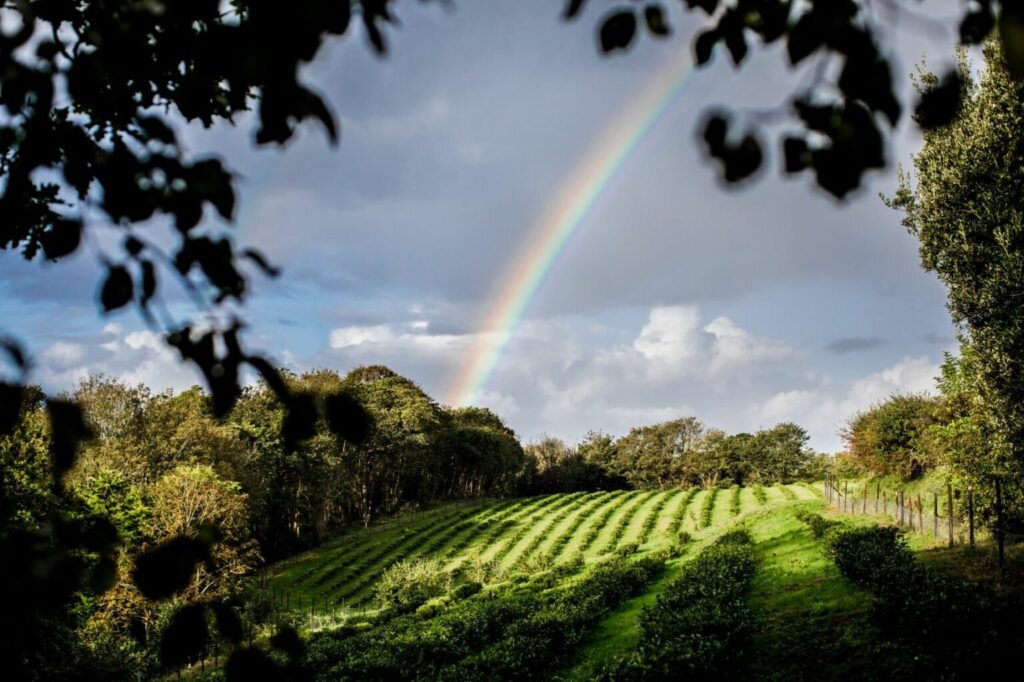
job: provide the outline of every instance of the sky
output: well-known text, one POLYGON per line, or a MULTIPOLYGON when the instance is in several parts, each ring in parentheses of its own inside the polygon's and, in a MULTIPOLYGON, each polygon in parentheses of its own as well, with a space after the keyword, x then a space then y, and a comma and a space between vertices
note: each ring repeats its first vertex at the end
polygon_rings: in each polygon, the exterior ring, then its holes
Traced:
MULTIPOLYGON (((848 417, 895 392, 931 391, 944 353, 957 348, 942 285, 919 265, 916 242, 878 196, 896 189, 896 161, 907 165, 921 141, 905 117, 890 149, 890 169, 873 175, 853 198, 839 204, 801 178, 781 178, 776 154, 758 179, 738 190, 724 187, 700 149, 695 132, 707 107, 723 105, 751 110, 779 106, 801 76, 787 70, 780 50, 758 50, 739 72, 722 54, 694 77, 627 158, 553 261, 473 402, 498 412, 525 441, 549 435, 576 442, 590 429, 623 435, 629 428, 690 415, 729 432, 750 431, 793 420, 809 430, 811 447, 830 452, 842 448, 839 431, 848 417)), ((391 53, 383 60, 373 55, 359 30, 328 45, 303 75, 329 100, 341 124, 341 143, 334 149, 312 122, 285 148, 254 148, 252 119, 243 115, 232 126, 184 127, 189 152, 222 156, 238 178, 239 206, 235 224, 224 227, 208 212, 209 225, 230 231, 239 246, 258 246, 285 272, 274 281, 253 273, 252 294, 242 309, 248 345, 296 372, 323 366, 343 373, 360 364, 384 364, 411 378, 442 403, 454 402, 453 385, 477 344, 491 340, 483 324, 509 271, 530 243, 536 223, 608 127, 639 97, 660 67, 689 49, 693 21, 672 4, 676 35, 666 41, 642 40, 624 56, 599 57, 593 33, 600 3, 573 24, 558 21, 559 4, 540 0, 491 0, 486 3, 400 3, 401 26, 388 32, 391 53)), ((0 330, 27 341, 34 360, 33 381, 59 392, 93 372, 176 391, 200 382, 131 311, 103 316, 96 302, 97 257, 114 233, 56 266, 0 253, 0 330)), ((949 60, 952 39, 905 27, 894 29, 898 77, 910 99, 909 73, 924 52, 936 67, 949 60)))

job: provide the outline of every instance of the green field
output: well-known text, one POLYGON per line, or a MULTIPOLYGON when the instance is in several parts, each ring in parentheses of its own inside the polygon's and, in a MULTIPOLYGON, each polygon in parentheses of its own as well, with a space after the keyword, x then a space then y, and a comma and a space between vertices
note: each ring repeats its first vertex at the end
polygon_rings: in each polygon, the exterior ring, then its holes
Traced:
MULTIPOLYGON (((276 567, 267 584, 277 606, 277 619, 298 626, 309 641, 305 661, 316 680, 401 679, 487 680, 492 679, 612 680, 672 678, 675 672, 759 680, 822 679, 907 679, 936 670, 935 650, 888 628, 877 617, 875 595, 849 581, 824 551, 825 539, 815 536, 806 516, 822 514, 847 529, 876 527, 877 518, 828 514, 819 485, 797 484, 785 486, 561 494, 499 501, 485 500, 426 511, 342 536, 326 546, 276 567), (418 557, 438 560, 439 571, 453 575, 452 588, 419 608, 403 612, 380 611, 375 603, 374 586, 386 570, 401 560, 418 557), (484 579, 477 570, 482 564, 490 567, 484 579)), ((909 538, 912 549, 922 558, 936 551, 936 542, 921 534, 909 538)))
MULTIPOLYGON (((338 538, 326 546, 275 567, 269 584, 281 610, 331 612, 338 616, 347 610, 371 608, 374 583, 387 568, 404 558, 424 557, 444 559, 448 568, 455 571, 473 561, 496 561, 502 574, 508 576, 536 565, 556 565, 578 555, 591 562, 633 542, 646 551, 670 545, 682 530, 699 539, 710 536, 761 507, 751 489, 735 488, 740 493, 737 516, 731 489, 721 489, 707 507, 711 494, 705 490, 624 491, 553 495, 495 502, 484 501, 412 516, 391 528, 361 530, 338 538), (711 511, 707 525, 701 511, 711 511)), ((817 498, 816 491, 800 485, 765 487, 766 505, 817 498)))

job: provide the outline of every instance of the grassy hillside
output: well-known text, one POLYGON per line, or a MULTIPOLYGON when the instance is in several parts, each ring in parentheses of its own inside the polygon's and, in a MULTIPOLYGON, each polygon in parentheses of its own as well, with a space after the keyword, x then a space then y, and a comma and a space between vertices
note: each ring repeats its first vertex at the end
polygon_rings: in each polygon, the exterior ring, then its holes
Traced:
MULTIPOLYGON (((494 679, 611 680, 658 679, 686 674, 758 680, 828 679, 915 679, 935 672, 945 650, 879 616, 878 594, 857 586, 824 551, 829 535, 816 535, 807 515, 825 514, 835 528, 875 528, 884 518, 828 513, 819 485, 793 484, 788 486, 563 494, 504 501, 482 501, 411 515, 389 525, 358 531, 276 568, 269 582, 283 616, 307 632, 309 639, 305 662, 316 680, 409 679, 470 681, 494 679), (414 611, 377 613, 372 588, 388 568, 402 559, 428 557, 455 577, 453 588, 414 611), (483 586, 469 581, 481 580, 480 565, 489 566, 483 586), (313 603, 319 616, 309 617, 313 603)), ((926 534, 912 534, 909 543, 924 565, 938 565, 947 573, 972 564, 926 534)))
MULTIPOLYGON (((762 506, 752 488, 716 490, 623 491, 551 495, 525 499, 474 503, 411 516, 400 524, 358 531, 344 536, 319 549, 274 567, 269 585, 281 610, 307 612, 312 604, 319 611, 372 608, 373 586, 386 569, 401 560, 418 557, 442 559, 450 570, 462 569, 475 562, 495 562, 499 575, 508 576, 542 566, 556 566, 578 556, 591 562, 633 542, 646 551, 670 546, 682 531, 703 539, 732 524, 739 515, 748 514, 762 506)), ((764 488, 765 505, 817 498, 818 491, 797 484, 764 488)))

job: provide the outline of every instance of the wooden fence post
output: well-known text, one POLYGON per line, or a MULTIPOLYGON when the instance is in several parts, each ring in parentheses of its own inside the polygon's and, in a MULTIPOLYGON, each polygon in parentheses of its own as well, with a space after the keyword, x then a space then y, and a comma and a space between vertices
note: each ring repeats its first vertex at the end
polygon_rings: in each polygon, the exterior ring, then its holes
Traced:
POLYGON ((969 484, 967 493, 968 495, 968 510, 969 532, 969 540, 971 548, 975 547, 974 526, 973 492, 973 487, 969 484))
POLYGON ((887 503, 887 490, 883 490, 882 492, 883 506, 883 512, 884 514, 888 514, 887 503))
POLYGON ((875 506, 874 510, 876 515, 878 514, 879 508, 880 486, 880 482, 876 484, 876 489, 875 506))
POLYGON ((867 513, 868 493, 868 486, 869 485, 865 484, 863 500, 862 513, 865 514, 867 513))
POLYGON ((903 505, 902 501, 903 495, 902 491, 896 491, 896 505, 897 509, 898 525, 903 526, 903 505))
POLYGON ((938 526, 938 496, 937 492, 933 492, 933 534, 937 539, 939 535, 938 526))
POLYGON ((948 530, 948 538, 949 546, 952 547, 954 543, 953 500, 952 489, 951 483, 947 483, 947 508, 948 530))
POLYGON ((849 505, 849 482, 847 481, 844 486, 844 493, 843 497, 844 499, 844 512, 849 505))
POLYGON ((1001 572, 1005 570, 1004 541, 1005 537, 1002 510, 1001 487, 1001 482, 999 477, 995 477, 996 506, 996 512, 998 555, 1000 568, 1001 572))
POLYGON ((917 498, 917 505, 919 520, 919 531, 923 533, 924 531, 924 520, 922 499, 920 493, 918 493, 917 498))

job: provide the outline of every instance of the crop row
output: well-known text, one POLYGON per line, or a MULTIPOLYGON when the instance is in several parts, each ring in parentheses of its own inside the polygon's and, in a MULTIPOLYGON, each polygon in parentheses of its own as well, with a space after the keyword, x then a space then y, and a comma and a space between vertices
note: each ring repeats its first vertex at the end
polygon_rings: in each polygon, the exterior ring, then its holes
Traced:
POLYGON ((613 494, 597 516, 589 524, 580 541, 579 552, 582 554, 586 553, 593 545, 613 514, 625 504, 627 504, 637 493, 625 493, 620 491, 613 494))
POLYGON ((640 532, 638 535, 637 543, 641 546, 652 541, 655 529, 663 511, 673 495, 668 492, 662 492, 658 501, 645 518, 640 532))
POLYGON ((502 543, 499 549, 490 559, 496 565, 500 565, 512 551, 529 533, 533 529, 533 524, 539 521, 548 513, 553 510, 557 510, 573 503, 583 495, 583 493, 574 493, 567 495, 560 495, 554 496, 552 501, 558 504, 546 504, 543 508, 539 508, 526 519, 510 530, 508 534, 502 538, 502 543))
POLYGON ((543 542, 549 538, 549 533, 554 529, 573 512, 584 507, 590 502, 601 497, 601 493, 593 493, 576 498, 571 504, 563 506, 554 514, 542 520, 541 525, 533 527, 534 534, 521 550, 520 549, 509 566, 509 570, 514 570, 535 553, 543 542))
POLYGON ((741 512, 741 489, 739 485, 734 485, 731 487, 730 512, 732 516, 738 516, 741 512))
POLYGON ((707 490, 701 507, 700 514, 701 527, 704 528, 711 526, 712 521, 714 506, 716 498, 720 489, 716 486, 707 490))
MULTIPOLYGON (((521 500, 508 500, 501 504, 501 508, 491 514, 479 519, 471 519, 462 524, 462 533, 448 548, 445 553, 445 559, 450 560, 460 555, 465 548, 492 528, 506 520, 515 516, 528 506, 527 499, 521 500)), ((529 502, 534 502, 540 498, 529 498, 529 502)))
POLYGON ((521 590, 514 586, 488 590, 455 602, 428 618, 415 615, 397 616, 363 632, 343 629, 317 635, 308 643, 304 663, 316 680, 413 679, 508 679, 525 674, 507 670, 516 655, 528 656, 532 672, 538 672, 572 651, 561 644, 578 640, 614 606, 646 585, 661 566, 656 561, 630 562, 619 560, 597 566, 564 591, 521 590), (562 639, 554 642, 548 638, 554 633, 562 639), (484 661, 493 668, 478 667, 484 661))
POLYGON ((570 524, 558 534, 546 552, 547 563, 553 563, 558 560, 565 548, 585 522, 604 504, 610 499, 612 493, 604 492, 591 499, 578 513, 571 524, 570 524))
POLYGON ((630 502, 617 522, 612 528, 610 537, 604 546, 604 552, 610 552, 615 551, 633 519, 642 507, 653 495, 658 493, 652 492, 636 495, 630 502))
POLYGON ((755 499, 759 505, 763 505, 767 503, 767 495, 765 491, 764 486, 759 482, 754 484, 753 489, 753 494, 755 499))
POLYGON ((686 514, 691 503, 699 489, 695 487, 691 487, 684 493, 684 497, 679 503, 672 516, 669 528, 669 532, 670 538, 677 538, 685 521, 686 514))
POLYGON ((746 604, 756 565, 751 539, 745 530, 737 530, 726 534, 685 566, 681 575, 668 584, 655 603, 642 611, 640 636, 634 651, 618 660, 604 672, 604 678, 611 680, 714 679, 734 675, 745 654, 753 630, 754 618, 746 604))

